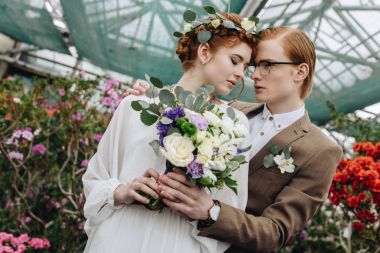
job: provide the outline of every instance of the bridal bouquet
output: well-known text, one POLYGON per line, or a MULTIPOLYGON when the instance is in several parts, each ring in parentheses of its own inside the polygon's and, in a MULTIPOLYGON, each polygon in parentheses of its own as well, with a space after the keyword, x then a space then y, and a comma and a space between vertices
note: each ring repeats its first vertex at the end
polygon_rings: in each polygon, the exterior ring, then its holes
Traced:
MULTIPOLYGON (((143 100, 133 101, 131 105, 133 109, 140 112, 141 121, 147 126, 156 124, 158 138, 149 143, 157 154, 166 158, 166 173, 172 171, 173 166, 184 170, 193 183, 210 189, 215 187, 219 189, 225 186, 230 188, 237 194, 237 183, 232 177, 232 172, 239 169, 240 165, 246 163, 245 157, 242 153, 248 151, 250 147, 239 149, 238 147, 248 133, 248 129, 242 124, 232 108, 228 108, 224 113, 218 106, 210 104, 210 96, 212 89, 208 86, 203 86, 194 93, 185 90, 178 86, 173 89, 163 89, 163 84, 158 78, 146 76, 151 85, 146 94, 151 99, 149 103, 143 100)), ((152 199, 148 207, 153 210, 162 208, 163 204, 161 200, 152 199)))

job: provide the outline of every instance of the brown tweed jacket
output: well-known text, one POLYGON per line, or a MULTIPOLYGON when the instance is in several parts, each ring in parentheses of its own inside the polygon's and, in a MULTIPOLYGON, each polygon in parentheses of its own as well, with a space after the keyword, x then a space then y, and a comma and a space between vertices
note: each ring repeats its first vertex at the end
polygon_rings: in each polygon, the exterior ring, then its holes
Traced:
MULTIPOLYGON (((304 116, 272 138, 269 142, 281 147, 291 145, 291 155, 296 166, 295 172, 281 174, 280 170, 275 166, 268 168, 263 167, 263 158, 270 153, 266 145, 250 160, 249 169, 249 175, 248 202, 245 212, 222 203, 220 215, 216 223, 200 232, 199 235, 206 236, 232 243, 232 245, 226 252, 232 253, 265 252, 276 252, 287 243, 289 239, 302 229, 304 225, 314 214, 319 206, 326 199, 337 166, 342 155, 342 149, 331 140, 317 127, 311 123, 307 111, 304 116)), ((244 112, 250 118, 262 111, 263 105, 236 102, 231 105, 244 112)))

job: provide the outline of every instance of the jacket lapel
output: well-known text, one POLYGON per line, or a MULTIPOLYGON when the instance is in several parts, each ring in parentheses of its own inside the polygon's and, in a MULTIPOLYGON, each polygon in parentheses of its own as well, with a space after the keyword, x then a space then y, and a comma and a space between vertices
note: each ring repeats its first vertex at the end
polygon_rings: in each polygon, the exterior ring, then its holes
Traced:
POLYGON ((251 159, 249 165, 249 174, 251 174, 263 167, 263 161, 264 157, 270 153, 267 145, 270 143, 274 144, 282 149, 303 136, 309 131, 310 125, 310 121, 307 110, 304 115, 298 120, 275 136, 251 159))

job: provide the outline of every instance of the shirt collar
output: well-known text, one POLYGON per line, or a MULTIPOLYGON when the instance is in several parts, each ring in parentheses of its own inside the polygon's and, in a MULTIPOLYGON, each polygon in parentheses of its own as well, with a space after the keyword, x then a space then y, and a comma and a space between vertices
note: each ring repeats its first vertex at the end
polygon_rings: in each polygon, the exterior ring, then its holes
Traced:
POLYGON ((297 110, 285 113, 277 114, 272 114, 267 107, 266 103, 263 109, 262 116, 262 120, 265 120, 269 118, 273 118, 274 123, 277 130, 281 130, 287 127, 292 124, 299 119, 305 114, 305 106, 304 104, 298 109, 297 110))

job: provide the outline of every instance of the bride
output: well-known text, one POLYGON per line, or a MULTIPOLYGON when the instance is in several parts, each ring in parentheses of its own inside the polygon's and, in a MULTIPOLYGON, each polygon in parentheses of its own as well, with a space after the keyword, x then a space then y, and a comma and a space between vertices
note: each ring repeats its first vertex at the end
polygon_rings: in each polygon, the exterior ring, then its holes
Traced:
MULTIPOLYGON (((140 122, 139 113, 131 109, 131 102, 135 100, 150 100, 146 97, 128 96, 122 100, 100 142, 97 151, 91 159, 87 170, 82 179, 86 198, 84 212, 86 219, 85 230, 88 236, 85 252, 96 253, 116 252, 147 253, 151 252, 160 253, 170 253, 223 252, 228 248, 229 244, 209 238, 197 236, 198 232, 196 222, 192 222, 165 207, 162 212, 150 211, 139 203, 146 204, 150 201, 137 192, 143 192, 155 198, 159 198, 158 181, 159 175, 165 171, 165 160, 157 156, 148 143, 157 137, 157 131, 155 126, 147 126, 140 122)), ((181 61, 184 73, 176 85, 180 86, 189 91, 194 91, 206 83, 214 86, 216 94, 228 95, 235 86, 243 77, 244 71, 251 60, 256 39, 252 33, 242 28, 242 17, 235 14, 224 13, 219 15, 212 16, 201 25, 196 27, 187 27, 188 31, 180 36, 176 52, 181 61), (205 42, 199 41, 198 33, 205 30, 211 32, 211 37, 205 42), (231 28, 231 21, 235 28, 231 28)), ((220 190, 212 190, 209 195, 214 199, 219 200, 244 210, 246 205, 247 193, 248 164, 244 164, 234 175, 234 179, 238 181, 238 195, 227 187, 220 190)), ((236 110, 235 112, 248 130, 248 121, 244 114, 236 110)), ((219 100, 212 100, 222 111, 226 111, 229 106, 219 100)), ((243 147, 250 145, 248 135, 242 143, 243 147)))

